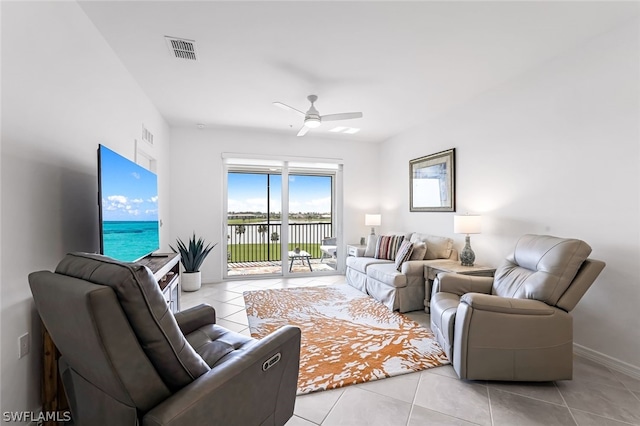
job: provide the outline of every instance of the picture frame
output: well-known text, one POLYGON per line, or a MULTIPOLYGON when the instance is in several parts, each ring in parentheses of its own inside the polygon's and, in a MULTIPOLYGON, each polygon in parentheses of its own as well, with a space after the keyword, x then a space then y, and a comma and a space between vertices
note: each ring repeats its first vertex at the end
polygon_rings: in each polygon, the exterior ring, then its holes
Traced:
POLYGON ((455 147, 448 150, 410 160, 409 165, 410 180, 409 184, 410 196, 410 212, 455 212, 455 147))

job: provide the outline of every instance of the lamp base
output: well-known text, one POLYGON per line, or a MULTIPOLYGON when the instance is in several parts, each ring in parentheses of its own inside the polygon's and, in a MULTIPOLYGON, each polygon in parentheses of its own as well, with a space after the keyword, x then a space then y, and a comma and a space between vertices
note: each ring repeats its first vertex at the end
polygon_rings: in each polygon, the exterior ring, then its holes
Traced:
POLYGON ((373 226, 371 229, 371 234, 369 235, 375 235, 375 230, 373 226))
POLYGON ((468 234, 465 239, 465 245, 463 249, 460 253, 461 266, 473 266, 475 259, 475 254, 471 248, 470 243, 470 237, 468 234))

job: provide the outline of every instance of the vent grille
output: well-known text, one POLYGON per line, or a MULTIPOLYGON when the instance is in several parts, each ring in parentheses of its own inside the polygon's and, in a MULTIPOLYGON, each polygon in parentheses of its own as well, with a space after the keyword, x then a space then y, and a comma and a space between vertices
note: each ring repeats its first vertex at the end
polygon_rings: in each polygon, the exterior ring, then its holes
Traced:
POLYGON ((153 145, 154 141, 154 137, 153 135, 143 124, 142 129, 142 139, 152 145, 153 145))
POLYGON ((180 59, 198 61, 196 48, 195 41, 186 39, 182 39, 173 37, 165 36, 169 50, 174 57, 180 59))

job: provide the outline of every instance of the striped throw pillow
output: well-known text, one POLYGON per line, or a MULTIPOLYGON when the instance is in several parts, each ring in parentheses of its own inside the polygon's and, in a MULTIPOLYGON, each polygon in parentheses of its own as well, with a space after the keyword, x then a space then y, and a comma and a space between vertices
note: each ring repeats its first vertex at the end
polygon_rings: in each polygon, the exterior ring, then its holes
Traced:
POLYGON ((400 272, 403 263, 411 258, 411 255, 413 251, 414 245, 409 240, 404 240, 401 244, 396 255, 395 261, 396 269, 400 272))
POLYGON ((395 260, 396 254, 400 245, 405 237, 401 235, 392 235, 390 236, 380 236, 377 241, 376 250, 374 257, 378 259, 395 260))

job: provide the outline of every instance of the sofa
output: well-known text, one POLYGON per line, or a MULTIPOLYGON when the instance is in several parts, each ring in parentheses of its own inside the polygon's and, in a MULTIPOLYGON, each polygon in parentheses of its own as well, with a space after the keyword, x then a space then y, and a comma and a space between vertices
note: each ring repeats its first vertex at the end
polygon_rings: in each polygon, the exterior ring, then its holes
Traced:
POLYGON ((361 291, 368 294, 385 305, 391 310, 406 312, 424 309, 425 289, 425 266, 434 261, 443 259, 458 260, 458 253, 453 247, 453 240, 449 238, 412 232, 377 236, 370 235, 367 243, 367 247, 363 256, 350 256, 346 258, 346 279, 348 284, 361 291), (406 241, 411 243, 410 257, 401 262, 396 262, 395 253, 390 256, 385 256, 379 253, 384 238, 388 238, 393 235, 395 239, 392 244, 396 244, 398 249, 402 242, 406 241))

